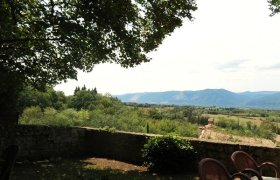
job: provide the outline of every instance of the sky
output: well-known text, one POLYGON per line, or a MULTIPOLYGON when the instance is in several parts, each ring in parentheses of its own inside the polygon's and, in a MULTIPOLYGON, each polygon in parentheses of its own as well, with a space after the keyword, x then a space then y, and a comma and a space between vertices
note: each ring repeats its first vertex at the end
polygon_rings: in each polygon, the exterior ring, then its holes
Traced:
POLYGON ((92 72, 88 73, 78 72, 78 80, 69 80, 54 87, 57 90, 64 91, 67 96, 73 94, 75 87, 84 85, 88 88, 97 88, 98 92, 103 94, 108 93, 112 95, 118 95, 127 93, 144 92, 160 92, 174 90, 182 91, 187 90, 218 89, 223 88, 234 92, 255 91, 280 91, 280 14, 270 17, 270 13, 266 0, 197 0, 198 10, 192 14, 196 18, 192 21, 185 19, 183 25, 175 30, 170 36, 166 37, 162 44, 155 51, 148 54, 152 59, 150 62, 139 65, 133 68, 123 68, 117 64, 100 64, 95 66, 92 72))

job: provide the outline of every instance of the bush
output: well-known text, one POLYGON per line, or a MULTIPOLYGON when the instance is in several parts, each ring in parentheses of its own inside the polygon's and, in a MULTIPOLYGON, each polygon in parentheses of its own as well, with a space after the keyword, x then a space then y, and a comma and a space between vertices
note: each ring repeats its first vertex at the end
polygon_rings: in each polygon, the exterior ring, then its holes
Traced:
POLYGON ((43 117, 43 113, 40 107, 38 106, 34 107, 34 106, 30 107, 29 107, 24 110, 19 120, 20 124, 41 124, 40 121, 43 117))
POLYGON ((181 139, 177 137, 169 136, 163 136, 161 137, 154 137, 149 139, 143 150, 144 164, 148 166, 149 170, 157 172, 166 173, 172 173, 186 171, 195 171, 197 164, 196 152, 187 140, 181 139))

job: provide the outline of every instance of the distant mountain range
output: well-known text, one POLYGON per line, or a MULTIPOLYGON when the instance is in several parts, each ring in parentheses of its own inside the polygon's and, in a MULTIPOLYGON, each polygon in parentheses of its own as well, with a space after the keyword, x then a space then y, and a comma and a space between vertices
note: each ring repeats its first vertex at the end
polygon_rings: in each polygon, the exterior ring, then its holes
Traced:
POLYGON ((280 109, 280 92, 274 91, 245 92, 239 93, 232 92, 224 89, 204 89, 206 90, 190 91, 177 91, 155 92, 131 93, 128 94, 118 95, 115 96, 123 102, 144 103, 153 104, 162 104, 183 105, 206 106, 231 107, 238 107, 259 108, 276 109, 280 109))

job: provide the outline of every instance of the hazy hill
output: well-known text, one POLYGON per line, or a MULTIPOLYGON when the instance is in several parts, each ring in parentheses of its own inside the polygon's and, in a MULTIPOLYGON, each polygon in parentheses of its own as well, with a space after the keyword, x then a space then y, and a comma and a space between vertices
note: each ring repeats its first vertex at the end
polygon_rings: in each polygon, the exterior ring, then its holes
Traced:
POLYGON ((115 96, 124 102, 144 103, 155 104, 164 104, 185 105, 208 106, 231 107, 244 107, 265 108, 280 109, 280 92, 271 91, 249 92, 236 93, 223 89, 204 89, 206 90, 190 91, 176 91, 156 92, 134 93, 125 94, 121 95, 117 95, 115 96))

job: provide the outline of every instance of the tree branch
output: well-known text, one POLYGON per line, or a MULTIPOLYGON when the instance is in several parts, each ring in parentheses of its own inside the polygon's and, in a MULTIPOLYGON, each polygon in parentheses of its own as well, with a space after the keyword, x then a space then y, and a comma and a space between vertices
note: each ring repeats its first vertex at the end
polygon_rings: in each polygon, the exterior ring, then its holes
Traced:
POLYGON ((0 44, 10 44, 22 42, 37 41, 57 41, 62 39, 60 38, 20 38, 18 39, 0 39, 0 44))

